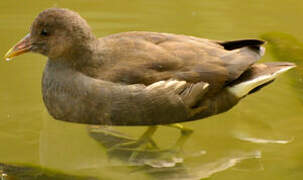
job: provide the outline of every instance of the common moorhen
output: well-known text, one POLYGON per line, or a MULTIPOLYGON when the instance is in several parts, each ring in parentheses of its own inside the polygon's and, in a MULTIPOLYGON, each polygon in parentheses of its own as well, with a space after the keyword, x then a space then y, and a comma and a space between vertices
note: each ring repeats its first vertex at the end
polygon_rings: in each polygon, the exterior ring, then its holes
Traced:
MULTIPOLYGON (((243 98, 270 83, 280 74, 294 67, 294 63, 281 62, 256 64, 257 60, 264 54, 263 41, 253 39, 226 41, 209 40, 191 36, 152 32, 127 32, 110 35, 102 38, 96 38, 85 20, 77 13, 67 9, 52 8, 42 11, 33 22, 29 34, 12 48, 4 57, 8 59, 26 52, 33 52, 42 54, 49 57, 43 74, 42 83, 43 100, 49 112, 55 119, 72 122, 103 125, 161 125, 196 120, 227 111, 234 106, 243 98)), ((150 129, 153 133, 155 129, 150 129)))

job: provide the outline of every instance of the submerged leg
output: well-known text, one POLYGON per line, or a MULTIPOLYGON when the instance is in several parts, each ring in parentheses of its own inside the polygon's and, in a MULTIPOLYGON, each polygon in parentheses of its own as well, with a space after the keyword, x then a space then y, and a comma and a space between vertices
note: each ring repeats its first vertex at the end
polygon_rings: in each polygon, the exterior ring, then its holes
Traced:
POLYGON ((172 124, 167 126, 179 129, 181 133, 181 135, 172 148, 166 148, 162 149, 157 146, 152 137, 156 131, 158 127, 156 126, 149 126, 146 130, 138 139, 134 139, 127 136, 117 131, 110 130, 101 128, 90 128, 90 135, 99 142, 105 147, 110 158, 115 157, 128 162, 143 163, 141 164, 150 163, 171 162, 179 161, 179 159, 175 157, 179 153, 192 131, 191 129, 185 128, 179 124, 172 124))
MULTIPOLYGON (((142 135, 137 141, 134 145, 135 146, 130 148, 134 148, 138 150, 156 149, 158 149, 158 147, 157 145, 152 138, 153 135, 156 131, 158 127, 156 126, 150 126, 142 135)), ((131 155, 129 159, 129 161, 134 161, 141 152, 139 151, 134 151, 131 155)))
MULTIPOLYGON (((168 149, 159 149, 157 145, 153 142, 152 136, 158 128, 156 126, 152 126, 148 128, 142 136, 137 140, 136 145, 134 148, 137 150, 145 150, 146 154, 148 150, 154 151, 153 152, 154 156, 158 158, 159 159, 163 158, 167 160, 167 158, 175 157, 182 149, 184 145, 189 138, 193 132, 193 130, 185 127, 182 125, 177 123, 175 124, 166 125, 166 126, 178 129, 181 133, 180 137, 177 140, 173 147, 168 149)), ((141 154, 142 156, 142 151, 134 151, 131 155, 129 159, 131 161, 135 161, 141 154)))
POLYGON ((137 143, 136 141, 137 146, 142 146, 142 145, 146 147, 147 149, 148 145, 151 145, 152 148, 158 148, 158 147, 152 138, 152 137, 156 131, 158 127, 156 126, 150 126, 141 136, 137 141, 137 143))
POLYGON ((183 147, 185 143, 191 135, 193 132, 193 130, 188 128, 186 128, 182 125, 178 123, 174 124, 167 125, 168 127, 172 127, 180 130, 181 135, 180 135, 179 139, 178 139, 173 147, 176 151, 179 151, 183 147))
POLYGON ((134 141, 115 145, 109 149, 107 150, 113 152, 118 150, 119 151, 124 151, 131 152, 128 159, 129 162, 133 162, 137 161, 138 156, 142 155, 142 153, 149 151, 158 151, 159 149, 157 145, 152 138, 153 134, 156 132, 157 128, 157 126, 150 126, 141 136, 141 137, 134 141))
POLYGON ((144 150, 148 148, 152 148, 157 149, 158 147, 157 145, 152 138, 153 134, 156 132, 157 128, 157 126, 150 126, 141 136, 140 138, 133 142, 130 142, 119 144, 111 148, 112 149, 127 149, 140 150, 144 150))
MULTIPOLYGON (((113 149, 117 149, 115 148, 122 149, 129 149, 141 151, 143 150, 152 149, 154 150, 159 149, 157 145, 152 138, 158 127, 156 126, 150 126, 141 136, 141 137, 134 142, 130 142, 121 144, 117 144, 119 145, 113 147, 113 149)), ((178 129, 179 131, 180 129, 181 134, 180 136, 173 147, 173 149, 178 151, 178 150, 182 149, 182 148, 192 133, 194 131, 190 129, 183 126, 183 125, 177 123, 175 124, 166 125, 166 126, 178 129)))

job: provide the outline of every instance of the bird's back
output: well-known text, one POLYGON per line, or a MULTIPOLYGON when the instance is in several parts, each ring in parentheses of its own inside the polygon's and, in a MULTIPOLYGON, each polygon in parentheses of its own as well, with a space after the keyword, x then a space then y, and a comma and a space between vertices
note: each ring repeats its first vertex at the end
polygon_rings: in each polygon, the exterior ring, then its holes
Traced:
POLYGON ((171 79, 184 80, 191 83, 206 82, 210 84, 211 92, 214 94, 219 91, 227 84, 238 78, 238 77, 261 57, 262 53, 260 46, 264 42, 257 40, 248 40, 225 42, 214 41, 190 36, 170 34, 166 33, 144 32, 128 32, 111 35, 100 39, 99 54, 100 60, 104 62, 94 74, 96 78, 118 83, 129 84, 140 84, 149 85, 158 81, 171 79))

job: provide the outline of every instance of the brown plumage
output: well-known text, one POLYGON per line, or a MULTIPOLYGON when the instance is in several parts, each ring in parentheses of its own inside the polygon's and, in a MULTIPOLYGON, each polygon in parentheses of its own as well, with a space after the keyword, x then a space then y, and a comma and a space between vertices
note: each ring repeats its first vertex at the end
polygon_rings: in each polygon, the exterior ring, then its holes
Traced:
POLYGON ((217 41, 199 38, 190 36, 151 32, 127 32, 112 35, 98 39, 93 35, 85 20, 76 13, 66 9, 51 8, 40 13, 32 25, 30 35, 17 45, 6 57, 13 57, 21 52, 30 51, 43 54, 49 58, 44 71, 42 83, 43 100, 50 114, 56 119, 67 121, 90 124, 129 125, 148 125, 167 124, 195 120, 206 117, 226 111, 238 103, 240 99, 269 83, 282 71, 292 68, 295 64, 287 63, 255 64, 258 59, 263 55, 265 49, 260 46, 265 42, 259 40, 217 41))

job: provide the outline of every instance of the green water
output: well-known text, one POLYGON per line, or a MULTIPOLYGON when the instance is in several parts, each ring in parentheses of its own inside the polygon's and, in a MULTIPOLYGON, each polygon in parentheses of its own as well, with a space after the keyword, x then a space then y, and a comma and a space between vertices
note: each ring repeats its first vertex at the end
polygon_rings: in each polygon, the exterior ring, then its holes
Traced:
MULTIPOLYGON (((36 54, 27 54, 16 58, 10 62, 0 61, 0 163, 13 163, 28 164, 56 170, 73 175, 92 176, 102 179, 173 179, 195 179, 206 178, 214 180, 258 180, 276 179, 294 180, 303 179, 303 121, 302 84, 302 62, 300 56, 296 58, 299 66, 296 71, 285 74, 270 86, 255 94, 248 97, 229 112, 199 121, 183 124, 195 130, 183 149, 183 153, 177 156, 184 160, 175 168, 145 168, 139 170, 123 161, 119 160, 109 160, 105 148, 88 135, 86 125, 73 124, 57 121, 49 116, 42 102, 40 81, 46 58, 36 54)), ((61 0, 27 1, 13 0, 7 1, 1 0, 0 5, 0 55, 5 53, 8 49, 28 32, 31 23, 39 12, 49 7, 66 7, 77 11, 88 21, 97 36, 103 36, 119 32, 135 30, 166 32, 191 35, 213 39, 228 40, 246 38, 257 38, 266 32, 277 31, 290 34, 303 43, 303 26, 301 21, 303 17, 303 1, 293 0, 286 1, 280 0, 231 0, 227 1, 217 0, 175 0, 134 0, 130 1, 122 0, 61 0)), ((162 148, 169 148, 178 137, 178 130, 162 126, 155 135, 155 140, 162 148)), ((144 131, 145 127, 121 127, 116 129, 137 138, 144 131)), ((280 60, 268 51, 262 61, 269 61, 280 60)), ((153 159, 165 165, 169 158, 157 158, 153 159)), ((287 58, 287 49, 285 54, 282 58, 287 58)))

